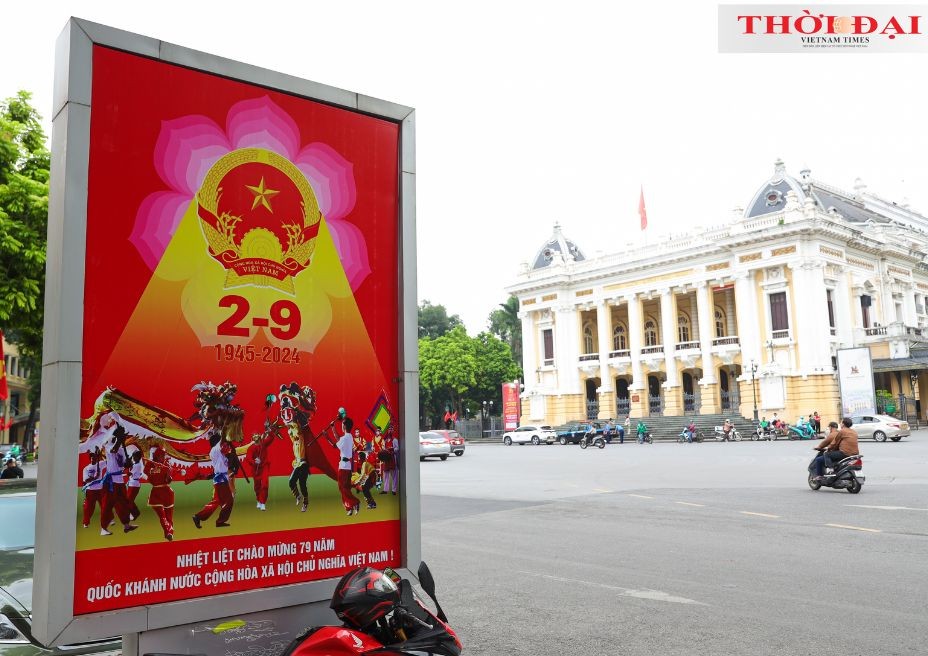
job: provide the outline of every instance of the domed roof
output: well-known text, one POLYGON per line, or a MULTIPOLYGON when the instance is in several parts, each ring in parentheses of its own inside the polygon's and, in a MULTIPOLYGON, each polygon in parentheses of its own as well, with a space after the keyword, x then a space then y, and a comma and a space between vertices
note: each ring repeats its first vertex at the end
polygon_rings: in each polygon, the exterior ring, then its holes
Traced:
POLYGON ((544 268, 555 262, 559 262, 582 261, 586 259, 579 247, 573 242, 565 237, 562 232, 559 224, 555 223, 553 234, 551 238, 540 248, 534 260, 531 268, 534 270, 544 268))
MULTIPOLYGON (((783 210, 786 203, 786 196, 789 191, 794 191, 800 203, 804 200, 806 196, 802 183, 786 173, 785 165, 782 160, 777 159, 774 165, 775 169, 771 178, 760 187, 747 207, 744 214, 744 218, 750 218, 769 213, 783 210)), ((805 178, 808 171, 804 170, 801 174, 805 178)))

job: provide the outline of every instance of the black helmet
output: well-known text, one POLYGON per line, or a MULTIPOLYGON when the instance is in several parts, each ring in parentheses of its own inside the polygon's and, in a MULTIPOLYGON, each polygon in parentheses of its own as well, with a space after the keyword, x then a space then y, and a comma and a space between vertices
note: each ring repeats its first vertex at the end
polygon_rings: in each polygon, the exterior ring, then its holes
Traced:
POLYGON ((353 570, 344 575, 336 586, 330 606, 344 623, 353 628, 360 630, 372 624, 392 611, 395 603, 400 601, 400 592, 394 581, 380 570, 370 567, 362 567, 353 570))

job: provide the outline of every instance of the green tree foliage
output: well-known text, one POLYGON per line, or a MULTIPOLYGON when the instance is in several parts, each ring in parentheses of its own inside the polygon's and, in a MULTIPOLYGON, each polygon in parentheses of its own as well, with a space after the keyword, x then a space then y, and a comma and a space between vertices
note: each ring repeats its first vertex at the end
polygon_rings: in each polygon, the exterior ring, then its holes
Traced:
POLYGON ((423 300, 418 309, 418 336, 421 338, 429 338, 434 339, 444 335, 457 326, 463 326, 463 322, 457 314, 449 316, 446 309, 443 305, 433 305, 427 300, 423 300))
POLYGON ((420 384, 425 390, 429 399, 429 405, 423 408, 424 416, 435 416, 445 413, 444 402, 448 402, 452 411, 460 409, 462 395, 476 384, 477 366, 477 352, 474 340, 467 335, 463 326, 456 326, 447 333, 434 339, 423 338, 419 340, 419 358, 420 384))
POLYGON ((494 408, 501 409, 502 405, 502 396, 501 387, 502 383, 515 380, 521 378, 522 370, 513 360, 509 345, 489 332, 483 332, 473 339, 476 357, 475 381, 466 396, 473 406, 480 407, 483 401, 494 400, 494 408))
POLYGON ((33 373, 33 387, 30 394, 34 413, 26 427, 26 434, 31 435, 40 391, 39 374, 41 367, 42 336, 44 316, 44 296, 50 157, 40 116, 30 104, 31 94, 21 90, 17 95, 0 103, 0 325, 11 342, 17 345, 24 363, 33 373))
POLYGON ((521 368, 523 364, 522 355, 522 323, 518 315, 519 309, 519 300, 514 296, 510 296, 505 303, 499 304, 499 308, 492 311, 489 316, 488 320, 490 332, 509 345, 514 362, 521 368))

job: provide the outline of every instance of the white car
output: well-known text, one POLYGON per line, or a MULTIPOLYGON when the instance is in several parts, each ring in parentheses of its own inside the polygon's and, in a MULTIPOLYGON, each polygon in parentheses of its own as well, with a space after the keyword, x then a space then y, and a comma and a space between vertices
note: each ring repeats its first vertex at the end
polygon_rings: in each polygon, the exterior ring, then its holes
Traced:
POLYGON ((551 426, 525 425, 519 427, 515 430, 504 433, 503 438, 503 443, 508 446, 512 445, 513 443, 522 444, 530 443, 536 445, 543 443, 548 444, 554 444, 557 438, 556 432, 551 426))
POLYGON ((446 460, 451 453, 451 443, 448 438, 438 433, 425 431, 419 433, 419 453, 420 461, 424 461, 428 457, 439 457, 442 461, 446 460))
POLYGON ((852 429, 856 431, 861 439, 871 438, 878 442, 885 442, 888 438, 894 442, 911 435, 909 423, 888 415, 868 415, 866 416, 855 416, 851 417, 853 423, 852 429))

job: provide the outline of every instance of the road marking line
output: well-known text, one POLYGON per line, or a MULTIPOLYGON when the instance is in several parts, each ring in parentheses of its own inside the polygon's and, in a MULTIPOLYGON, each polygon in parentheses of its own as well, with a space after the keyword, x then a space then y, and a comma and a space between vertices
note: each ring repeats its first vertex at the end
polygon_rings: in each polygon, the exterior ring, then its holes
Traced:
POLYGON ((928 511, 928 508, 917 508, 902 506, 888 506, 868 505, 846 504, 848 508, 849 507, 855 507, 869 509, 894 510, 905 510, 924 511, 928 511))
POLYGON ((763 517, 772 518, 780 518, 780 516, 778 515, 763 513, 747 511, 739 511, 743 514, 747 515, 763 517))
POLYGON ((631 589, 595 582, 561 577, 540 573, 524 571, 520 571, 519 573, 559 582, 577 584, 605 589, 615 591, 624 596, 673 603, 677 603, 697 605, 709 605, 702 602, 683 597, 672 595, 662 591, 650 589, 631 589))
POLYGON ((837 524, 829 523, 830 524, 825 524, 825 526, 866 532, 879 533, 883 531, 876 529, 868 528, 837 524))
POLYGON ((600 488, 594 488, 594 491, 600 493, 610 493, 614 491, 610 489, 600 488))
POLYGON ((655 497, 650 496, 635 494, 628 494, 628 496, 645 499, 652 499, 655 497))
POLYGON ((687 502, 678 501, 674 503, 681 505, 691 506, 696 507, 706 507, 704 506, 706 505, 702 504, 687 502))

